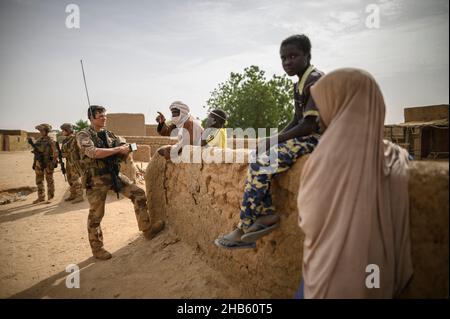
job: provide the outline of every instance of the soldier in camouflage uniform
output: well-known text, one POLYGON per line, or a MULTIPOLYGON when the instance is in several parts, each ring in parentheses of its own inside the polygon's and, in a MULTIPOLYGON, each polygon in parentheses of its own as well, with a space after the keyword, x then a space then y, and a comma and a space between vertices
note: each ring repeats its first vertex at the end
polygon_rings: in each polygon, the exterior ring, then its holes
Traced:
MULTIPOLYGON (((45 201, 45 196, 44 177, 47 183, 47 195, 48 199, 47 203, 50 203, 54 196, 55 189, 53 175, 54 169, 57 165, 57 153, 54 141, 47 135, 51 130, 51 125, 43 123, 34 127, 39 131, 41 136, 34 142, 33 151, 34 155, 33 169, 35 170, 36 178, 36 183, 38 190, 38 198, 33 202, 34 204, 45 201)), ((31 138, 29 138, 29 143, 32 144, 31 138)))
MULTIPOLYGON (((108 191, 112 189, 113 185, 113 179, 111 173, 105 172, 107 158, 124 160, 130 152, 130 146, 111 132, 105 130, 106 122, 106 111, 104 107, 93 105, 88 108, 88 117, 91 123, 90 127, 81 131, 76 134, 77 143, 80 150, 81 157, 79 163, 83 170, 83 185, 86 189, 86 195, 90 205, 88 220, 88 233, 90 245, 95 258, 102 259, 107 259, 111 258, 111 254, 103 248, 103 241, 102 232, 100 224, 105 212, 105 202, 108 191), (99 135, 100 131, 105 131, 107 141, 109 145, 105 145, 99 135)), ((119 173, 118 178, 121 185, 120 193, 131 200, 134 204, 134 208, 139 230, 142 231, 147 239, 151 239, 164 228, 164 222, 160 220, 151 221, 148 213, 146 196, 144 191, 136 185, 131 182, 127 177, 119 173)))
POLYGON ((80 179, 80 175, 75 165, 74 160, 74 152, 79 152, 79 148, 78 148, 73 130, 73 126, 69 123, 64 123, 60 127, 65 138, 62 143, 62 147, 61 149, 63 158, 66 158, 66 168, 67 180, 69 184, 70 188, 70 196, 64 200, 67 201, 71 201, 73 205, 74 203, 83 202, 83 194, 82 187, 80 179))

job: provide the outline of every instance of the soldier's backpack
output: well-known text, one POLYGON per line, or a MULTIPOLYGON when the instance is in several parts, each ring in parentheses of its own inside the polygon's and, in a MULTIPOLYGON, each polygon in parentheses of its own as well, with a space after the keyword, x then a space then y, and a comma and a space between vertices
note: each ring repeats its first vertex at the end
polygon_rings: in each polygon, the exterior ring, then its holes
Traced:
POLYGON ((81 152, 76 139, 74 135, 73 137, 68 140, 67 143, 67 158, 70 163, 71 163, 78 175, 82 177, 84 175, 85 169, 85 165, 83 164, 81 152))

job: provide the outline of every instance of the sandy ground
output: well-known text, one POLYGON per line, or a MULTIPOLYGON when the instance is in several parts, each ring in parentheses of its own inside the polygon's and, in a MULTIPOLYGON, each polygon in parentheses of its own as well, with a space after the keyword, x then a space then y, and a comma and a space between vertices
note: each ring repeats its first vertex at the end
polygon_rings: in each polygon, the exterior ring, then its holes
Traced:
MULTIPOLYGON (((56 193, 54 201, 49 204, 31 204, 38 197, 35 191, 19 201, 0 206, 0 298, 237 298, 242 297, 237 289, 225 281, 221 275, 201 261, 198 253, 185 243, 178 237, 166 230, 151 241, 145 240, 138 230, 131 202, 122 196, 118 201, 112 191, 108 197, 106 213, 102 223, 105 247, 113 254, 113 258, 107 261, 100 261, 91 257, 86 228, 88 209, 87 201, 77 204, 65 203, 64 198, 68 196, 68 186, 58 168, 55 172, 56 193), (66 279, 69 274, 65 268, 71 264, 76 264, 80 269, 80 288, 66 288, 66 279)), ((31 168, 32 156, 31 152, 0 152, 0 192, 8 189, 35 186, 34 173, 31 168)))

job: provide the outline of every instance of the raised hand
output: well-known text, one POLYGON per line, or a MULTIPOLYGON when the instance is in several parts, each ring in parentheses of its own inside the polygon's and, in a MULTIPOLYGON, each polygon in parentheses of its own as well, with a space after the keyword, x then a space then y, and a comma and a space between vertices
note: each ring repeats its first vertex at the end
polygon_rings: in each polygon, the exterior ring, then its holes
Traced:
POLYGON ((156 112, 159 114, 156 118, 156 122, 159 123, 164 123, 166 119, 165 120, 165 116, 160 112, 156 112))

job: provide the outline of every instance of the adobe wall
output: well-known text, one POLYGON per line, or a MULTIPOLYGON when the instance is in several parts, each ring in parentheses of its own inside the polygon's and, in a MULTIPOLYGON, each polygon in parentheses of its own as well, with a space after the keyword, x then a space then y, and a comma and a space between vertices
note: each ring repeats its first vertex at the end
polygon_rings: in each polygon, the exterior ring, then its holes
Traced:
POLYGON ((159 125, 153 124, 147 124, 145 125, 146 131, 146 136, 159 136, 158 132, 157 131, 157 126, 159 125))
POLYGON ((146 136, 145 119, 144 114, 120 113, 109 113, 107 120, 107 129, 111 131, 116 135, 137 136, 146 136))
POLYGON ((432 105, 428 106, 408 107, 404 109, 404 114, 405 122, 410 122, 414 121, 424 122, 442 119, 447 119, 448 121, 449 115, 449 105, 447 104, 445 105, 432 105))
POLYGON ((133 154, 133 160, 136 161, 145 162, 149 162, 150 160, 150 146, 146 145, 137 145, 137 152, 136 150, 133 154))
POLYGON ((9 151, 23 151, 31 149, 28 143, 27 142, 27 133, 24 131, 20 131, 20 134, 14 135, 8 135, 8 139, 9 151))
MULTIPOLYGON (((181 239, 194 247, 212 267, 221 271, 228 279, 241 287, 244 296, 251 298, 290 298, 294 295, 301 277, 301 268, 303 236, 297 222, 296 198, 301 170, 308 157, 301 159, 287 172, 274 179, 272 190, 274 203, 281 216, 281 227, 258 242, 257 249, 228 251, 217 248, 213 242, 215 238, 232 230, 239 219, 239 208, 248 164, 182 164, 167 163, 161 156, 155 156, 147 167, 146 176, 146 186, 149 209, 167 221, 169 228, 176 232, 181 239)), ((415 270, 414 278, 404 297, 448 297, 448 163, 424 162, 414 162, 411 166, 410 197, 411 209, 412 254, 415 270)), ((246 152, 239 150, 232 153, 246 152)))
MULTIPOLYGON (((176 138, 172 138, 164 136, 124 136, 128 143, 135 143, 139 145, 146 145, 150 146, 150 153, 152 157, 158 148, 165 145, 172 145, 176 143, 176 138)), ((256 145, 256 141, 252 139, 247 139, 241 138, 243 139, 228 139, 227 143, 228 147, 232 149, 243 148, 252 148, 256 145)))
POLYGON ((38 132, 27 132, 27 136, 30 137, 35 140, 39 138, 40 137, 40 133, 38 132))
POLYGON ((148 145, 150 148, 150 153, 152 157, 153 155, 159 147, 170 144, 174 144, 176 143, 176 139, 171 139, 170 137, 160 136, 124 136, 126 139, 128 143, 135 143, 139 145, 148 145))

